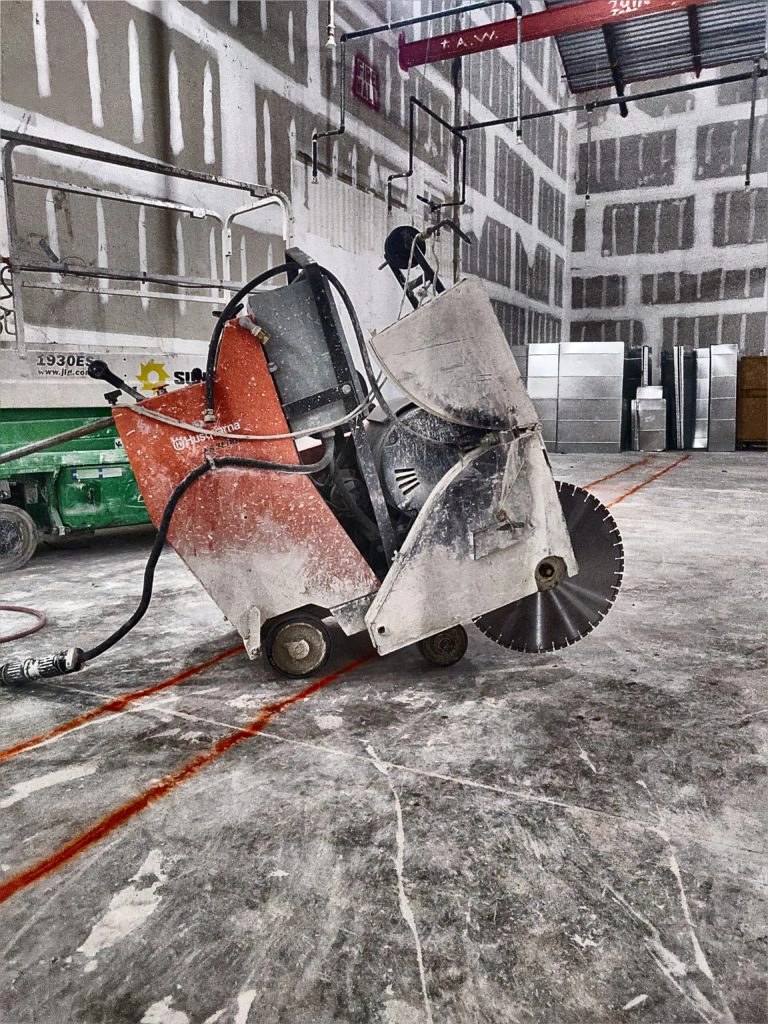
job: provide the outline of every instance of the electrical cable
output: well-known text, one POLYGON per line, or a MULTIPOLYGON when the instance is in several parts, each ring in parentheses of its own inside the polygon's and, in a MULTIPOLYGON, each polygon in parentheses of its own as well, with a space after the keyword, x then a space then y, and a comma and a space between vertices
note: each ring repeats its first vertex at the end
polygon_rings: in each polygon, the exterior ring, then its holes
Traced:
MULTIPOLYGON (((125 409, 151 419, 208 437, 240 441, 269 441, 301 438, 318 435, 345 425, 366 411, 376 396, 373 389, 366 394, 365 399, 343 417, 329 423, 302 429, 297 431, 268 435, 239 434, 199 426, 149 409, 142 405, 115 406, 119 409, 125 409)), ((385 373, 380 373, 378 383, 382 383, 386 378, 385 373)))
POLYGON ((97 657, 113 646, 135 626, 145 613, 151 600, 155 568, 165 543, 171 520, 179 501, 195 481, 211 470, 225 467, 256 469, 266 471, 310 475, 320 472, 329 466, 333 458, 335 447, 334 439, 330 437, 326 440, 325 450, 320 460, 310 465, 274 463, 263 460, 233 457, 211 458, 190 472, 174 489, 165 507, 145 570, 141 599, 135 611, 125 623, 99 644, 83 653, 82 660, 83 664, 97 657))
MULTIPOLYGON (((242 300, 260 284, 291 269, 296 269, 295 265, 282 264, 265 272, 248 282, 233 296, 218 316, 209 345, 206 367, 206 408, 204 419, 209 422, 215 421, 215 379, 222 334, 226 322, 234 316, 242 300)), ((445 447, 444 443, 423 435, 402 423, 390 407, 379 388, 360 323, 350 297, 338 279, 326 268, 316 263, 318 270, 336 290, 348 313, 371 389, 380 407, 391 423, 415 439, 432 446, 445 447)), ((238 440, 255 439, 246 435, 240 436, 224 432, 223 437, 238 440)), ((213 433, 202 428, 192 427, 194 432, 213 433)), ((347 414, 344 422, 355 415, 354 411, 347 414)), ((309 433, 317 434, 320 428, 314 427, 309 433)), ((149 418, 158 418, 161 414, 154 414, 149 418)), ((142 410, 141 414, 148 415, 148 411, 142 410)), ((294 432, 293 436, 299 436, 301 432, 294 432)), ((367 406, 367 399, 362 404, 367 406)), ((134 409, 139 412, 139 405, 134 409)))
POLYGON ((405 276, 397 318, 398 322, 402 318, 402 314, 404 303, 408 290, 408 280, 412 267, 415 248, 416 244, 421 238, 421 234, 417 233, 413 238, 410 248, 408 263, 405 276))

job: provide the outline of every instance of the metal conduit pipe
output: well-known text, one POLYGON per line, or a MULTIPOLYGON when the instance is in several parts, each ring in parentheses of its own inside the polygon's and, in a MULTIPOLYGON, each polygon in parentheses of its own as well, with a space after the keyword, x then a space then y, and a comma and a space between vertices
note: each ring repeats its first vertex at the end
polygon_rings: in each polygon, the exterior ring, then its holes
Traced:
POLYGON ((0 465, 6 464, 66 442, 80 438, 97 432, 112 427, 114 422, 112 416, 97 419, 91 423, 20 447, 0 455, 0 465))
MULTIPOLYGON (((312 163, 312 183, 318 183, 318 140, 344 135, 346 127, 346 45, 348 41, 417 24, 440 20, 471 11, 493 6, 500 2, 511 4, 518 18, 522 17, 522 8, 518 0, 477 0, 475 2, 452 8, 412 17, 342 34, 339 38, 340 85, 340 119, 338 128, 322 132, 313 129, 311 141, 312 163)), ((329 21, 327 46, 335 35, 329 21)))
POLYGON ((745 188, 751 187, 751 171, 754 145, 755 123, 757 92, 758 73, 760 70, 760 60, 756 59, 753 66, 750 111, 748 141, 745 174, 745 188))

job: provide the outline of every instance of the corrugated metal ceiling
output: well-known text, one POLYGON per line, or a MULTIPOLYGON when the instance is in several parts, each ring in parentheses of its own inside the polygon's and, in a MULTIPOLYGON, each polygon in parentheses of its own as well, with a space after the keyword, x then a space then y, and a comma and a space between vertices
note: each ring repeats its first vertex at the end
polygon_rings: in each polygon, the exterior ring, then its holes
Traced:
MULTIPOLYGON (((756 58, 765 53, 768 0, 715 0, 693 7, 668 13, 640 17, 599 30, 576 33, 556 38, 571 91, 577 93, 624 83, 690 72, 756 58)), ((560 7, 574 0, 545 0, 547 8, 560 7)))

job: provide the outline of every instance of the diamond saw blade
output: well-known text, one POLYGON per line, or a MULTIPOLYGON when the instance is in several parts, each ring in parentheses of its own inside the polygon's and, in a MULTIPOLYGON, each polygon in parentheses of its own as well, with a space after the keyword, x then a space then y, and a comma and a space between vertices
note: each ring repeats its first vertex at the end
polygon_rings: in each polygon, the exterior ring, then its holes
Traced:
POLYGON ((601 622, 614 602, 622 580, 623 570, 623 546, 616 523, 607 509, 593 494, 569 483, 556 482, 557 491, 579 570, 578 574, 564 579, 552 589, 540 591, 487 613, 474 620, 480 630, 498 644, 512 650, 529 653, 541 653, 566 647, 581 639, 601 622))

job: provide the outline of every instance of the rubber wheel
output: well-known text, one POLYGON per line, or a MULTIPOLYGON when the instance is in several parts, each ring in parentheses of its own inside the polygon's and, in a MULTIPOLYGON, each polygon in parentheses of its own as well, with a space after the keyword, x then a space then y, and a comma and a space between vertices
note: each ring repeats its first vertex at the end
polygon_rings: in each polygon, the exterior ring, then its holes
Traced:
POLYGON ((445 667, 455 664, 463 658, 467 650, 468 644, 467 632, 460 624, 418 642, 418 650, 425 660, 434 665, 445 667))
POLYGON ((12 505, 3 503, 0 507, 0 571, 5 572, 16 570, 24 566, 33 556, 37 547, 38 533, 36 525, 30 515, 24 510, 12 505))
POLYGON ((273 668, 285 675, 296 678, 307 677, 321 670, 328 661, 331 651, 331 638, 327 628, 319 618, 308 614, 285 617, 277 621, 268 629, 264 641, 264 650, 267 660, 273 668))

